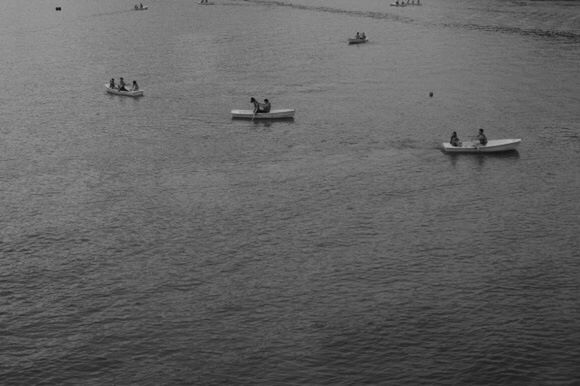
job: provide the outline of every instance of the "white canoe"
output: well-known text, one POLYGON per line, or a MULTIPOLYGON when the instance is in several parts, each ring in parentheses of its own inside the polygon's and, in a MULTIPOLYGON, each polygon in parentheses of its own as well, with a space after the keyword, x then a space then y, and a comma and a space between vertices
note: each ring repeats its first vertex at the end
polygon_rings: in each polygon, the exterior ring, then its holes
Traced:
POLYGON ((363 38, 349 38, 348 41, 349 44, 360 44, 368 42, 368 40, 367 38, 361 39, 363 38))
POLYGON ((268 113, 258 113, 254 114, 253 110, 231 110, 232 118, 258 119, 275 119, 286 118, 286 119, 294 117, 295 109, 276 109, 278 110, 273 109, 268 113))
POLYGON ((109 84, 105 84, 105 86, 107 93, 117 95, 127 96, 134 97, 139 97, 144 95, 144 94, 143 90, 133 91, 119 91, 118 89, 110 88, 109 84))
POLYGON ((463 141, 460 146, 453 146, 448 142, 443 143, 443 148, 445 152, 468 153, 487 153, 508 151, 515 150, 521 141, 521 139, 500 139, 496 140, 488 140, 487 145, 482 145, 477 141, 463 141))

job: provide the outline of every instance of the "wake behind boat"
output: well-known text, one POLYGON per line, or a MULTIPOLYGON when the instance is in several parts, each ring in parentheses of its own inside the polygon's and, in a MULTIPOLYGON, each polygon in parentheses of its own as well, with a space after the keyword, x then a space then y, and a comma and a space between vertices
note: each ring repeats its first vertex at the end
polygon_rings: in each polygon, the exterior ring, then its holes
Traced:
POLYGON ((231 110, 232 118, 247 119, 289 119, 293 118, 295 113, 295 109, 273 109, 266 113, 264 112, 254 113, 254 110, 245 110, 235 109, 231 110))
POLYGON ((117 95, 133 97, 139 97, 144 95, 144 94, 143 90, 131 91, 132 90, 124 91, 120 91, 119 89, 110 87, 110 84, 106 83, 105 85, 106 91, 107 93, 117 95))
POLYGON ((509 151, 515 150, 521 141, 521 139, 499 139, 497 140, 489 140, 486 145, 482 145, 479 141, 462 141, 457 147, 448 142, 443 142, 443 151, 450 153, 489 153, 509 151))

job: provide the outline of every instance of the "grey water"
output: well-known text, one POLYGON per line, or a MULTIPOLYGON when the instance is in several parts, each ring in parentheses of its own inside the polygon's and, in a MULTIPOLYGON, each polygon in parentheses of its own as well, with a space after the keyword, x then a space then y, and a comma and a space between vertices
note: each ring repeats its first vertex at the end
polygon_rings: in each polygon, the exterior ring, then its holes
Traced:
POLYGON ((422 6, 390 7, 388 0, 211 0, 207 6, 191 0, 150 0, 146 11, 132 11, 135 2, 112 0, 4 0, 0 16, 0 384, 7 385, 500 385, 576 385, 580 383, 580 1, 422 0, 422 6), (483 127, 489 138, 522 138, 518 151, 495 155, 447 155, 440 148, 454 130, 465 140, 483 127), (230 109, 248 108, 251 97, 270 99, 274 108, 296 108, 294 121, 231 120, 230 109), (138 100, 105 94, 104 83, 118 77, 138 81, 146 95, 138 100), (357 32, 365 32, 370 42, 356 47, 346 43, 357 32))

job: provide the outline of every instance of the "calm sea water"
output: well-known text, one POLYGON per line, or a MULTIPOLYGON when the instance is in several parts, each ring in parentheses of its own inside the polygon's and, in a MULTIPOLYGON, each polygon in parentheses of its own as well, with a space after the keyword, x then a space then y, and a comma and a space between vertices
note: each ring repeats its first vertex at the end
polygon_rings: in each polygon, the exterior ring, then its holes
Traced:
POLYGON ((424 0, 422 7, 397 8, 382 0, 213 0, 207 7, 188 0, 151 0, 148 11, 133 12, 134 2, 113 0, 3 1, 0 16, 0 81, 0 384, 135 385, 380 385, 455 384, 574 385, 580 384, 580 87, 580 1, 424 0), (448 156, 439 149, 455 129, 462 139, 473 135, 483 127, 490 138, 523 138, 519 151, 502 155, 448 156), (270 122, 230 120, 231 108, 249 108, 249 97, 270 98, 274 108, 297 108, 295 121, 270 122), (119 77, 140 82, 146 96, 135 100, 104 94, 103 83, 119 77), (345 40, 358 31, 367 33, 369 44, 348 47, 345 40))

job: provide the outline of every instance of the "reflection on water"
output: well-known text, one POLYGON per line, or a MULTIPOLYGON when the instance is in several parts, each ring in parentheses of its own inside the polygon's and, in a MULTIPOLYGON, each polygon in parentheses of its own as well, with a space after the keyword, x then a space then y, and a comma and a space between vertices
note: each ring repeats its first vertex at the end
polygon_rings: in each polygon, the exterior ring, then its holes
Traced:
POLYGON ((446 153, 442 150, 445 154, 451 160, 451 165, 455 167, 457 166, 457 162, 465 160, 467 161, 474 160, 481 167, 485 166, 486 161, 490 159, 499 160, 518 160, 520 157, 519 151, 516 149, 512 150, 494 153, 446 153))

